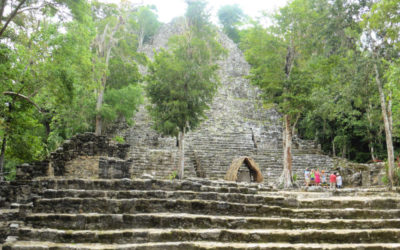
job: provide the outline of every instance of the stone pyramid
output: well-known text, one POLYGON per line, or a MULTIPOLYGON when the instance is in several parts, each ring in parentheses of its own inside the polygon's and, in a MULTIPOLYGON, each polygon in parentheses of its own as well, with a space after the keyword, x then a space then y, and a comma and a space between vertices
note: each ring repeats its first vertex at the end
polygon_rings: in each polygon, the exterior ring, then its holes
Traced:
MULTIPOLYGON (((219 61, 220 70, 219 72, 221 84, 210 108, 207 113, 208 119, 203 122, 197 130, 191 132, 186 135, 185 175, 203 177, 211 179, 219 179, 223 178, 233 159, 243 156, 252 157, 258 164, 263 174, 265 182, 269 183, 275 181, 282 171, 282 126, 281 115, 273 107, 267 108, 263 104, 259 89, 251 85, 246 77, 249 73, 250 67, 237 45, 220 31, 219 40, 228 53, 226 57, 219 61)), ((177 167, 178 156, 175 138, 165 138, 151 128, 152 122, 144 104, 135 116, 135 126, 117 132, 126 138, 127 143, 132 145, 130 155, 133 159, 133 177, 139 177, 145 173, 162 178, 168 177, 177 167)), ((332 159, 321 154, 315 142, 295 139, 293 153, 294 170, 301 179, 304 167, 312 167, 324 169, 330 169, 333 165, 332 159)), ((153 40, 151 44, 144 46, 143 51, 149 58, 153 57, 154 52, 166 47, 169 37, 182 32, 183 28, 178 19, 163 26, 153 40)))

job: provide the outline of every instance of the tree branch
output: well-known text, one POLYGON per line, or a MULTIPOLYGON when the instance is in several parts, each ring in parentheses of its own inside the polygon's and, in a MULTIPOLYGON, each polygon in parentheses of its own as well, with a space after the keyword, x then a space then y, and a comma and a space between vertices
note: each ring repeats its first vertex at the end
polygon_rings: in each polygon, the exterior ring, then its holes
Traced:
POLYGON ((0 31, 0 39, 11 21, 17 14, 19 10, 22 6, 27 0, 21 0, 19 4, 10 15, 7 20, 6 22, 0 31))
POLYGON ((7 0, 1 0, 0 15, 0 24, 2 23, 5 6, 7 5, 7 0))
POLYGON ((27 101, 33 105, 33 106, 37 108, 40 113, 42 113, 43 112, 41 108, 34 102, 28 97, 24 95, 17 93, 9 91, 5 91, 4 93, 3 91, 3 95, 7 95, 11 96, 18 97, 27 101))
POLYGON ((21 13, 25 11, 31 10, 35 10, 45 7, 47 5, 52 5, 48 3, 43 3, 42 5, 36 6, 28 7, 21 9, 17 12, 17 14, 21 13))

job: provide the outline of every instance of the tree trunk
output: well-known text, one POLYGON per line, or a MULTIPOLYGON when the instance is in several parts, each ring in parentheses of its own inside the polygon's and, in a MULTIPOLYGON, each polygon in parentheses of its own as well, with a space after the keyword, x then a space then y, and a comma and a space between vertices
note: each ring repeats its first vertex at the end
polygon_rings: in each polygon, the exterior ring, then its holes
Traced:
POLYGON ((393 179, 394 163, 394 151, 392 139, 392 133, 389 114, 390 115, 391 114, 391 110, 387 110, 386 101, 385 95, 383 91, 383 86, 380 80, 379 72, 377 66, 376 62, 374 62, 375 78, 379 93, 381 108, 384 121, 386 144, 387 148, 388 160, 389 169, 388 170, 388 176, 390 184, 390 188, 392 188, 394 183, 393 179))
POLYGON ((279 181, 279 185, 284 187, 282 188, 289 188, 293 187, 292 170, 292 154, 291 150, 292 146, 292 131, 290 123, 290 119, 288 115, 285 115, 284 118, 285 125, 285 129, 283 135, 283 151, 284 149, 283 156, 283 171, 279 181))
POLYGON ((393 129, 393 125, 392 108, 392 100, 393 100, 392 96, 392 92, 393 91, 389 90, 388 99, 387 112, 388 114, 389 128, 392 135, 393 129))
POLYGON ((3 138, 1 149, 0 158, 0 181, 3 181, 4 179, 4 168, 5 158, 5 154, 7 138, 5 135, 3 138))
MULTIPOLYGON (((99 57, 105 57, 105 65, 107 70, 108 68, 112 50, 118 41, 114 36, 119 29, 119 28, 124 22, 123 18, 119 16, 119 21, 115 27, 114 27, 109 36, 111 40, 107 43, 106 39, 109 25, 109 23, 107 23, 101 36, 98 35, 95 39, 98 40, 97 43, 98 48, 97 49, 97 53, 99 57)), ((107 74, 104 72, 101 79, 101 85, 98 96, 96 106, 96 124, 95 135, 102 135, 102 118, 100 112, 102 106, 106 84, 107 78, 107 74)))
POLYGON ((347 147, 345 146, 348 144, 344 144, 342 149, 342 153, 341 157, 344 158, 346 158, 346 154, 347 150, 346 152, 347 147))
POLYGON ((144 30, 145 29, 141 28, 138 35, 138 49, 136 50, 141 51, 142 47, 143 47, 144 37, 144 30))
MULTIPOLYGON (((283 133, 283 151, 284 149, 283 158, 283 171, 281 176, 279 179, 278 185, 284 188, 290 188, 293 186, 292 175, 292 156, 291 152, 292 142, 292 132, 293 130, 291 128, 290 119, 289 115, 285 114, 284 117, 285 129, 283 133)), ((289 80, 295 56, 295 50, 293 46, 288 46, 287 51, 284 71, 286 76, 286 80, 289 80)), ((289 91, 285 85, 284 92, 286 93, 289 91)))
POLYGON ((96 123, 95 134, 97 135, 101 135, 102 133, 102 118, 100 113, 104 97, 105 86, 106 82, 106 75, 104 74, 102 78, 102 85, 99 91, 99 92, 96 105, 96 123))
POLYGON ((373 136, 370 129, 372 129, 373 125, 372 122, 372 118, 370 112, 371 110, 372 112, 372 105, 370 100, 369 103, 367 113, 367 118, 369 123, 369 127, 367 131, 368 131, 368 137, 369 147, 371 155, 371 158, 373 162, 376 162, 377 159, 375 155, 375 150, 373 145, 374 141, 373 140, 373 136))
POLYGON ((179 161, 179 170, 178 175, 179 179, 183 179, 184 175, 184 159, 185 155, 184 142, 185 131, 179 133, 179 152, 180 156, 179 161))
POLYGON ((332 139, 332 151, 333 157, 336 157, 336 151, 334 139, 332 139))
POLYGON ((370 147, 370 151, 372 160, 374 162, 376 162, 376 158, 375 154, 374 150, 375 152, 374 147, 372 141, 369 142, 370 147))

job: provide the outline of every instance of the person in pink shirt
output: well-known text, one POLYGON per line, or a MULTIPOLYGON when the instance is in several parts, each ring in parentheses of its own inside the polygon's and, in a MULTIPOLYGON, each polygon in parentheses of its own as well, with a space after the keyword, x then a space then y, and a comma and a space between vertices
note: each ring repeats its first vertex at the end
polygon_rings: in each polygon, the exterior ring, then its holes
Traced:
POLYGON ((336 171, 334 174, 333 172, 330 176, 330 187, 331 189, 336 187, 336 171))
POLYGON ((315 173, 315 181, 317 186, 319 186, 321 181, 319 169, 317 169, 317 171, 315 173))

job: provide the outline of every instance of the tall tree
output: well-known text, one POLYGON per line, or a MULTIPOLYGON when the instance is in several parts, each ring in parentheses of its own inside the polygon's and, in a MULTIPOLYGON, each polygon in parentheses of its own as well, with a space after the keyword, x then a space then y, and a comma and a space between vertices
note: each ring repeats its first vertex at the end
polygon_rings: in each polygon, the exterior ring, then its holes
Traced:
POLYGON ((366 55, 359 47, 359 42, 362 32, 359 22, 362 14, 368 7, 368 1, 359 2, 337 0, 324 3, 322 7, 326 12, 319 21, 321 28, 313 31, 319 39, 315 41, 315 47, 319 48, 313 56, 312 70, 315 80, 319 82, 318 88, 314 88, 312 96, 313 108, 300 123, 302 128, 303 136, 309 139, 317 139, 324 151, 336 156, 340 156, 363 162, 376 158, 380 152, 379 140, 381 140, 379 119, 376 115, 376 92, 371 80, 373 68, 366 55))
POLYGON ((96 52, 94 59, 97 74, 94 74, 95 81, 98 82, 96 108, 96 122, 95 133, 100 136, 104 130, 103 121, 105 117, 112 120, 118 117, 112 114, 118 114, 130 119, 133 114, 127 110, 133 111, 137 108, 135 106, 140 102, 140 89, 138 86, 134 87, 128 87, 129 84, 136 84, 140 78, 137 65, 137 61, 143 60, 137 52, 138 41, 136 36, 137 32, 137 28, 142 29, 132 13, 137 13, 138 6, 134 5, 129 5, 129 2, 125 2, 124 5, 119 7, 112 4, 107 4, 95 3, 93 4, 98 33, 92 44, 93 47, 96 52), (113 99, 112 96, 117 97, 115 86, 107 99, 105 96, 107 92, 106 89, 111 87, 116 84, 120 84, 119 91, 121 95, 125 95, 130 97, 125 104, 116 106, 104 104, 105 99, 114 104, 118 101, 113 99), (112 68, 116 69, 115 65, 118 65, 117 72, 121 73, 120 77, 109 70, 112 68), (110 74, 117 78, 119 82, 115 83, 110 74), (125 85, 123 89, 120 85, 125 85), (124 111, 120 110, 123 107, 124 111), (113 110, 115 108, 119 110, 113 110))
POLYGON ((157 15, 154 11, 155 7, 151 6, 140 6, 136 14, 137 18, 137 22, 138 28, 135 30, 137 30, 138 44, 138 50, 141 50, 142 47, 145 42, 149 42, 151 38, 155 35, 158 30, 160 23, 157 19, 157 15))
POLYGON ((316 1, 295 0, 281 10, 278 14, 274 16, 275 27, 265 28, 258 24, 248 31, 242 42, 246 58, 252 67, 250 71, 250 79, 252 83, 260 87, 266 99, 266 101, 276 103, 279 111, 283 113, 283 171, 278 185, 287 188, 292 187, 293 182, 292 175, 292 137, 301 114, 309 107, 309 97, 313 83, 313 79, 308 66, 308 59, 312 53, 316 48, 311 44, 315 39, 313 30, 318 24, 319 13, 312 6, 316 1))
POLYGON ((155 122, 155 129, 165 135, 174 136, 178 137, 179 141, 179 178, 184 178, 184 156, 185 150, 184 141, 185 135, 188 131, 193 130, 198 126, 205 117, 205 110, 208 109, 214 95, 217 89, 218 81, 216 60, 220 57, 222 50, 221 46, 216 39, 216 32, 209 21, 209 16, 206 10, 206 3, 203 1, 191 1, 187 1, 188 6, 185 17, 181 25, 185 26, 183 34, 170 38, 168 45, 171 51, 162 50, 155 55, 154 62, 150 65, 147 85, 146 90, 152 104, 149 108, 151 116, 155 122))
POLYGON ((396 0, 386 0, 375 3, 372 7, 371 11, 364 16, 364 24, 366 36, 366 43, 372 54, 372 60, 375 76, 375 81, 378 89, 385 129, 388 167, 388 173, 390 188, 394 185, 394 171, 395 167, 394 158, 393 133, 393 119, 392 114, 393 92, 394 86, 389 85, 382 72, 382 70, 389 71, 394 67, 385 67, 384 61, 395 66, 395 62, 398 57, 400 46, 399 26, 400 22, 400 18, 398 14, 400 10, 400 1, 396 0))
POLYGON ((95 65, 99 67, 98 72, 100 74, 94 76, 96 77, 95 81, 99 82, 97 90, 96 113, 96 118, 95 135, 102 135, 103 123, 103 118, 101 114, 101 110, 103 106, 104 96, 107 83, 107 74, 109 74, 108 69, 112 53, 121 37, 121 31, 122 27, 125 22, 122 16, 118 12, 120 11, 116 5, 109 5, 96 3, 95 7, 100 7, 101 14, 105 13, 107 15, 97 17, 99 21, 97 35, 93 42, 93 47, 96 52, 96 56, 94 60, 96 60, 95 65))
POLYGON ((240 39, 239 31, 238 26, 244 21, 245 15, 240 7, 236 4, 234 5, 227 5, 223 6, 219 9, 217 14, 218 14, 219 21, 223 26, 223 30, 228 36, 230 38, 236 43, 239 43, 240 39))
POLYGON ((49 112, 53 100, 67 99, 70 93, 69 88, 70 79, 68 72, 55 62, 55 58, 49 55, 55 55, 61 40, 58 40, 58 30, 66 24, 62 18, 67 13, 79 13, 87 7, 84 1, 76 1, 70 9, 63 8, 62 13, 55 12, 58 2, 45 1, 18 1, 22 5, 15 6, 13 1, 8 6, 8 1, 2 1, 2 16, 7 16, 6 11, 11 9, 10 14, 2 27, 3 32, 1 38, 6 38, 2 47, 3 58, 0 70, 2 75, 1 94, 1 126, 0 171, 2 172, 6 164, 5 160, 6 156, 15 161, 24 160, 30 161, 39 159, 44 156, 47 142, 49 121, 44 118, 49 112), (52 18, 59 19, 58 23, 53 23, 52 18))

